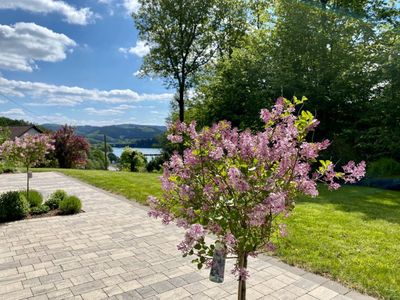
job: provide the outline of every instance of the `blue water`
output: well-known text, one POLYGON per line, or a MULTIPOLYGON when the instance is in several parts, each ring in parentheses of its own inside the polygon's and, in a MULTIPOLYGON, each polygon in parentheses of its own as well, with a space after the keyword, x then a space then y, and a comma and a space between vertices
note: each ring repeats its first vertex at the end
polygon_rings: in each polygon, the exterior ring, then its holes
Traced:
MULTIPOLYGON (((161 149, 159 148, 134 148, 132 149, 137 150, 143 153, 143 154, 147 154, 151 155, 152 154, 156 155, 161 153, 161 149)), ((124 148, 116 147, 112 147, 113 151, 114 154, 118 157, 120 157, 122 153, 124 148)), ((148 160, 154 158, 153 156, 147 156, 148 160)))

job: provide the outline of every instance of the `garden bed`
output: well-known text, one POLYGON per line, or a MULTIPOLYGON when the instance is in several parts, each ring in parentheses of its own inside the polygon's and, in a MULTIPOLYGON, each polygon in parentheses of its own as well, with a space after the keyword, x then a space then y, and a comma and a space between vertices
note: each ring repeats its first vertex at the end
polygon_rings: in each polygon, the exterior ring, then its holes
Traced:
POLYGON ((59 215, 69 215, 83 212, 81 200, 75 196, 68 196, 66 192, 62 190, 58 190, 53 193, 45 203, 43 203, 43 197, 41 193, 35 190, 31 190, 27 193, 26 191, 10 191, 0 195, 0 223, 24 219, 30 219, 48 217, 59 215))

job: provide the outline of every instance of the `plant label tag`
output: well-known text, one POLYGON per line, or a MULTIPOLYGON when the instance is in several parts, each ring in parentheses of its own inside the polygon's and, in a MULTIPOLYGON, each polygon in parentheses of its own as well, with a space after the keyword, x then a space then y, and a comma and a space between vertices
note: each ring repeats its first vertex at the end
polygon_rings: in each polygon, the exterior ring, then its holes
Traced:
POLYGON ((213 282, 218 283, 222 283, 224 280, 225 260, 226 261, 225 257, 226 253, 225 252, 225 245, 219 242, 216 242, 213 257, 212 262, 209 279, 213 282))
POLYGON ((28 172, 28 178, 32 178, 33 177, 33 173, 32 172, 28 172))

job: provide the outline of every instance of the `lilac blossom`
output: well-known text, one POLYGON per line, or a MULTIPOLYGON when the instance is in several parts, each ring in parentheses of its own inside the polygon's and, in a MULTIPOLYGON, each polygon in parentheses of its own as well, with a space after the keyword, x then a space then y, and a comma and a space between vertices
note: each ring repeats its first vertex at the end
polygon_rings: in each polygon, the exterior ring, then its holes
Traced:
POLYGON ((248 279, 247 257, 264 251, 275 252, 276 246, 270 240, 284 238, 287 234, 287 227, 283 222, 294 208, 296 196, 305 195, 314 197, 318 195, 317 183, 323 183, 333 190, 339 188, 341 183, 353 183, 361 179, 365 173, 365 162, 358 163, 350 162, 343 167, 343 172, 337 172, 333 163, 329 161, 318 161, 318 155, 330 145, 329 141, 314 142, 307 138, 308 133, 315 130, 319 123, 310 112, 301 111, 295 115, 295 106, 303 103, 306 99, 290 101, 281 97, 277 101, 273 108, 261 110, 260 117, 265 125, 264 130, 254 133, 249 130, 240 131, 225 120, 197 131, 195 122, 188 124, 177 122, 169 124, 169 140, 173 143, 185 143, 183 153, 175 153, 165 165, 162 178, 163 198, 148 198, 151 209, 149 215, 156 218, 161 218, 164 223, 175 221, 178 226, 186 229, 184 239, 177 247, 186 255, 196 255, 195 261, 200 269, 205 265, 209 265, 215 246, 213 242, 206 243, 206 234, 214 234, 217 240, 225 244, 227 255, 237 255, 237 260, 233 272, 241 280, 248 279))

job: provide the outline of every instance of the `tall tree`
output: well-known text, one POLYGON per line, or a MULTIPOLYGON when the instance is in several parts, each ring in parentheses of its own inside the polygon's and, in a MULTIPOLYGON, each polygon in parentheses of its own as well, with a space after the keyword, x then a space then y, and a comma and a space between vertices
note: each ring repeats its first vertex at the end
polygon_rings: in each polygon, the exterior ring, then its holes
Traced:
POLYGON ((150 53, 144 57, 144 61, 141 70, 143 74, 160 76, 165 79, 167 85, 176 88, 178 93, 176 99, 179 109, 179 120, 184 121, 185 99, 188 89, 192 87, 197 73, 219 53, 231 48, 231 44, 237 42, 241 34, 240 32, 244 33, 245 12, 240 13, 241 1, 235 0, 206 0, 139 0, 140 5, 139 12, 132 14, 139 32, 139 37, 150 45, 150 53), (226 31, 230 32, 227 39, 226 31))

